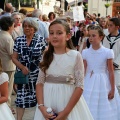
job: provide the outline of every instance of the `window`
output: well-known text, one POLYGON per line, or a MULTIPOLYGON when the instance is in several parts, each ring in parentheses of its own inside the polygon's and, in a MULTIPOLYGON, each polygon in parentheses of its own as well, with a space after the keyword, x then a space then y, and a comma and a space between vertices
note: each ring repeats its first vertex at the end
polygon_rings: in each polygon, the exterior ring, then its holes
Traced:
POLYGON ((120 2, 120 0, 114 0, 114 2, 120 2))
POLYGON ((110 0, 102 0, 105 1, 112 1, 110 0))
POLYGON ((7 1, 12 3, 13 5, 13 6, 17 7, 18 5, 18 1, 20 2, 21 7, 32 7, 33 1, 34 0, 8 0, 7 1))
POLYGON ((31 7, 32 1, 33 0, 20 0, 20 5, 24 7, 31 7))
POLYGON ((120 6, 116 6, 116 10, 119 11, 120 11, 120 6))

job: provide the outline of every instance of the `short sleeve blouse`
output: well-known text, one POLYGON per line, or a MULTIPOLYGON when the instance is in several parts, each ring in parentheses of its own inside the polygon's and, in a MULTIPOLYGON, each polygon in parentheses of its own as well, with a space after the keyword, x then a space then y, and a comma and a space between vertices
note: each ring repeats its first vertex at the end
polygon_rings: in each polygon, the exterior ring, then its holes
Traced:
POLYGON ((82 57, 84 61, 86 58, 86 49, 82 51, 82 57))
POLYGON ((112 49, 108 49, 107 54, 107 59, 114 59, 114 53, 112 49))
MULTIPOLYGON (((35 33, 32 39, 32 41, 28 47, 27 45, 26 36, 24 35, 20 37, 16 37, 18 38, 15 40, 14 48, 13 50, 18 53, 19 58, 18 56, 18 58, 21 63, 25 66, 26 66, 32 71, 37 70, 35 69, 39 69, 39 66, 38 65, 42 57, 43 52, 45 49, 47 45, 47 43, 45 39, 39 35, 40 34, 35 33), (29 65, 30 63, 30 67, 29 65)), ((18 67, 17 70, 19 71, 18 67)))
POLYGON ((0 74, 0 85, 3 84, 3 83, 8 81, 9 79, 8 75, 7 74, 3 72, 3 73, 0 74))

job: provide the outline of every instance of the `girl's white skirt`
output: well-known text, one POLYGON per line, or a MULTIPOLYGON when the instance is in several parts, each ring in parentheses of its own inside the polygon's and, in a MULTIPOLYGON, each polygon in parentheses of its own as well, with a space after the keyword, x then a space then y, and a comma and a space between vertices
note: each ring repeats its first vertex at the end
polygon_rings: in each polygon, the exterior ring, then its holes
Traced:
MULTIPOLYGON (((60 111, 64 110, 64 109, 68 103, 72 95, 72 92, 73 94, 75 88, 74 85, 62 84, 46 83, 44 85, 44 104, 46 107, 50 107, 56 111, 56 113, 60 112, 60 111)), ((93 120, 93 118, 84 99, 82 95, 80 99, 71 112, 68 116, 66 120, 93 120)), ((39 110, 37 106, 36 110, 34 120, 45 120, 45 119, 42 114, 40 110, 39 110)))

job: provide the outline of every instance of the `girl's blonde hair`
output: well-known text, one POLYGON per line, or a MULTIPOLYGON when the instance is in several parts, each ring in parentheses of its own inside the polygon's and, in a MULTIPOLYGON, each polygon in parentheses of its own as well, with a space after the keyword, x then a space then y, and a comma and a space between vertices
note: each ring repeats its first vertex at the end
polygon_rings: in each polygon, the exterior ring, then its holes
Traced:
POLYGON ((46 14, 42 15, 43 22, 44 21, 48 21, 48 18, 46 14))
POLYGON ((100 20, 100 25, 102 28, 101 21, 104 20, 106 21, 105 29, 106 28, 107 30, 108 26, 108 18, 104 17, 101 17, 100 20))
POLYGON ((3 72, 1 60, 0 58, 0 74, 3 72))

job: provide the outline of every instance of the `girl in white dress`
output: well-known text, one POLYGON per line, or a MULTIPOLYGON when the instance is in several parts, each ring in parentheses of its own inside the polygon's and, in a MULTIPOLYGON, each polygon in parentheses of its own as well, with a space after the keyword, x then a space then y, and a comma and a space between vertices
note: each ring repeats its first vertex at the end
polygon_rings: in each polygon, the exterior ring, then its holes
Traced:
POLYGON ((87 40, 89 37, 88 36, 88 32, 86 24, 84 27, 83 25, 83 33, 84 35, 83 36, 79 38, 78 44, 79 48, 79 52, 81 53, 83 49, 85 49, 87 45, 85 44, 87 44, 87 40))
POLYGON ((94 120, 120 120, 120 97, 118 94, 118 92, 115 86, 114 77, 113 59, 114 57, 113 50, 106 48, 101 45, 101 40, 103 39, 104 35, 102 28, 101 28, 98 26, 94 26, 90 29, 89 34, 89 40, 91 44, 91 47, 88 49, 83 50, 82 54, 85 68, 85 69, 84 90, 83 95, 91 112, 93 116, 94 120))
POLYGON ((2 73, 1 59, 0 62, 0 120, 15 120, 15 119, 10 109, 6 103, 8 99, 8 79, 9 79, 7 74, 3 72, 2 73))
POLYGON ((101 17, 100 20, 100 25, 102 28, 105 35, 106 36, 110 35, 109 34, 108 27, 108 18, 104 17, 101 17))
POLYGON ((49 120, 50 118, 54 118, 54 120, 93 120, 93 118, 82 95, 83 89, 84 69, 82 59, 80 53, 72 49, 70 37, 70 28, 68 24, 63 20, 56 20, 50 24, 49 31, 50 35, 49 40, 50 41, 48 50, 44 53, 43 60, 40 64, 40 69, 38 79, 36 85, 36 92, 37 100, 38 104, 36 110, 34 120, 49 120), (46 111, 47 107, 51 107, 58 115, 56 118, 52 115, 47 113, 46 111))

